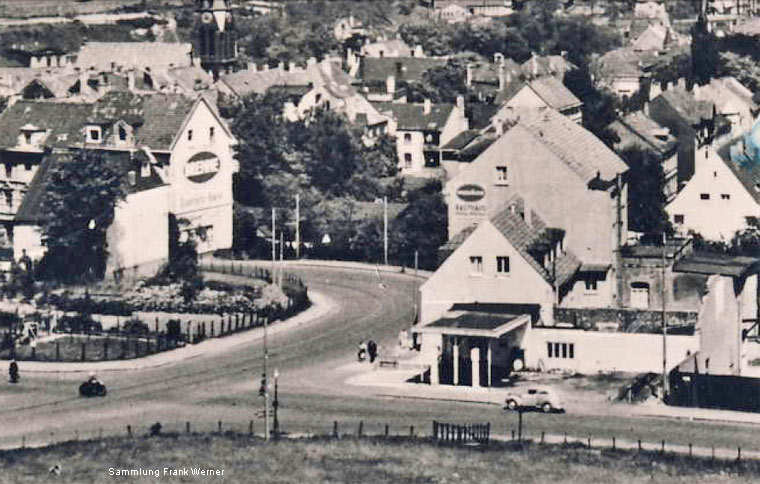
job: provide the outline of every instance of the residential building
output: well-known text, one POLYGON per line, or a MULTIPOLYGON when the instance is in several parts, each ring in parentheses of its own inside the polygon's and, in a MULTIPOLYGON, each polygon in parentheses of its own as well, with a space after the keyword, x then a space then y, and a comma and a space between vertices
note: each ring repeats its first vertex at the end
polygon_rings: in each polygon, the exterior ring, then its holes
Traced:
MULTIPOLYGON (((139 252, 148 239, 162 247, 166 234, 159 229, 148 235, 133 227, 145 226, 139 220, 164 220, 164 212, 189 222, 183 230, 197 241, 199 252, 205 252, 230 247, 232 242, 232 175, 238 169, 231 150, 234 139, 216 111, 202 95, 195 100, 177 94, 141 94, 113 91, 91 104, 35 101, 19 101, 0 115, 0 161, 5 164, 6 202, 5 224, 13 231, 14 250, 38 255, 44 250, 38 225, 40 192, 44 191, 45 173, 81 149, 97 150, 105 156, 119 159, 123 166, 141 166, 130 170, 128 180, 134 194, 117 212, 125 211, 115 223, 114 247, 119 247, 109 264, 109 276, 123 275, 125 271, 136 274, 154 269, 158 261, 145 260, 152 251, 139 252), (166 195, 160 195, 152 189, 165 186, 166 195), (27 192, 37 194, 27 202, 27 192), (165 196, 165 203, 158 200, 165 196)), ((150 225, 151 231, 164 225, 150 225)))
POLYGON ((497 93, 494 103, 499 106, 499 110, 492 119, 494 124, 503 123, 509 120, 513 120, 522 116, 532 116, 542 110, 550 109, 558 112, 577 123, 582 123, 582 101, 575 96, 560 80, 553 76, 544 76, 529 80, 507 80, 507 84, 503 91, 497 93))
POLYGON ((671 133, 677 137, 679 142, 678 155, 678 179, 679 189, 689 180, 694 173, 695 167, 695 151, 703 146, 714 143, 719 144, 721 138, 730 133, 730 125, 724 117, 717 114, 714 102, 698 100, 693 94, 686 89, 683 79, 678 85, 665 91, 650 102, 648 110, 648 116, 660 125, 669 129, 671 133))
POLYGON ((468 129, 468 122, 466 117, 463 98, 459 97, 456 104, 434 104, 427 100, 421 104, 403 103, 376 103, 377 109, 391 120, 390 134, 395 136, 400 170, 403 175, 428 176, 441 176, 441 148, 460 133, 468 129))
POLYGON ((593 61, 592 66, 593 79, 597 85, 610 91, 622 99, 630 98, 639 92, 645 90, 649 84, 650 74, 645 71, 640 56, 630 48, 619 48, 608 52, 593 61))
POLYGON ((683 234, 696 233, 709 240, 729 241, 735 233, 747 227, 749 222, 755 223, 760 215, 760 171, 754 163, 740 163, 723 158, 709 145, 698 150, 696 158, 696 171, 674 199, 665 207, 671 221, 678 232, 683 234))
POLYGON ((561 55, 552 55, 540 56, 534 53, 532 54, 531 58, 524 62, 521 66, 523 73, 523 77, 527 79, 532 79, 547 76, 552 76, 557 78, 562 82, 566 74, 571 71, 576 70, 577 66, 567 60, 565 51, 561 55))
POLYGON ((634 9, 634 17, 637 19, 641 19, 658 22, 669 27, 670 23, 669 15, 667 12, 665 3, 660 1, 648 1, 646 2, 640 2, 635 4, 634 9))
POLYGON ((184 67, 193 65, 193 46, 188 43, 136 42, 87 42, 82 47, 76 57, 75 65, 82 70, 94 70, 98 72, 114 71, 119 67, 124 70, 135 69, 184 67))
POLYGON ((514 194, 519 194, 526 206, 526 214, 535 209, 550 226, 566 230, 565 246, 581 260, 584 278, 597 281, 588 285, 599 295, 588 295, 602 306, 614 304, 617 254, 627 231, 627 186, 622 175, 628 170, 624 162, 591 133, 559 113, 548 109, 533 118, 522 118, 488 147, 473 161, 465 165, 445 185, 444 194, 449 210, 449 237, 453 238, 459 232, 490 217, 514 194))
POLYGON ((357 80, 360 84, 359 91, 371 101, 388 102, 406 98, 406 87, 408 83, 418 83, 422 81, 425 72, 435 67, 444 67, 448 60, 439 58, 424 58, 412 57, 380 58, 366 57, 361 60, 357 75, 357 80))
POLYGON ((657 52, 664 51, 671 40, 671 33, 669 28, 659 24, 649 24, 631 43, 631 47, 634 52, 657 52))
POLYGON ((669 129, 660 125, 653 120, 643 111, 636 111, 619 118, 610 124, 609 128, 618 136, 619 141, 614 144, 614 150, 619 154, 626 150, 634 148, 647 151, 655 155, 661 162, 664 178, 664 194, 668 202, 674 198, 678 191, 678 139, 670 133, 669 129))
POLYGON ((478 16, 497 17, 509 16, 513 13, 512 0, 434 0, 433 7, 443 20, 447 20, 451 17, 444 16, 445 13, 452 13, 450 7, 456 6, 462 9, 466 14, 478 16))
POLYGON ((511 59, 505 57, 500 53, 496 53, 492 62, 486 62, 470 64, 466 65, 466 76, 465 83, 469 92, 483 102, 493 103, 498 92, 504 90, 509 79, 510 80, 519 79, 523 74, 522 66, 511 59))
POLYGON ((387 57, 393 58, 400 57, 425 57, 424 52, 420 46, 411 47, 399 37, 392 39, 386 39, 364 44, 359 52, 361 56, 378 58, 387 57))
POLYGON ((352 15, 338 19, 333 26, 333 36, 339 41, 344 41, 354 36, 366 36, 368 32, 361 21, 352 15))
POLYGON ((709 84, 702 86, 694 86, 694 97, 699 101, 705 101, 713 103, 716 113, 727 119, 731 126, 730 138, 736 138, 750 132, 758 115, 760 108, 753 98, 753 93, 734 77, 712 78, 709 84))

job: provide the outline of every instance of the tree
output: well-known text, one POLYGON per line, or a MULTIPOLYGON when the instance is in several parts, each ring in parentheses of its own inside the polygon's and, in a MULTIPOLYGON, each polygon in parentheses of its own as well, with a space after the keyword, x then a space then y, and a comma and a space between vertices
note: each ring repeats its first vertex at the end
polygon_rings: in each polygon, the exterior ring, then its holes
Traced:
POLYGON ((434 270, 437 266, 438 258, 437 252, 439 247, 446 242, 448 235, 448 211, 441 192, 441 182, 436 180, 408 194, 409 205, 394 221, 391 228, 392 247, 395 258, 399 263, 409 265, 413 263, 416 250, 419 257, 419 266, 424 269, 434 270))
POLYGON ((178 283, 182 284, 181 293, 185 302, 192 300, 203 285, 203 281, 198 262, 198 255, 196 241, 186 230, 189 225, 189 221, 170 214, 169 219, 169 257, 167 262, 152 282, 161 284, 178 283))
POLYGON ((409 102, 422 102, 425 98, 429 99, 434 103, 454 103, 457 97, 467 93, 466 80, 466 60, 452 56, 445 65, 434 67, 426 71, 423 75, 423 82, 421 91, 425 93, 421 99, 418 93, 409 95, 409 102))
POLYGON ((584 67, 567 73, 564 82, 568 89, 572 92, 584 103, 582 110, 584 127, 590 131, 608 146, 612 147, 619 139, 615 132, 608 127, 617 117, 618 100, 613 94, 602 90, 597 90, 591 79, 588 68, 584 67))
POLYGON ((103 155, 101 151, 82 150, 69 157, 59 159, 53 167, 41 202, 42 212, 46 214, 42 227, 43 242, 48 250, 43 259, 41 272, 44 277, 67 282, 93 281, 104 277, 108 253, 106 235, 108 228, 113 221, 116 205, 127 197, 123 182, 126 170, 118 161, 103 155))
POLYGON ((666 201, 664 191, 665 180, 660 158, 655 154, 648 150, 632 147, 623 151, 620 155, 629 167, 628 175, 628 224, 631 230, 642 232, 654 239, 660 239, 662 233, 671 233, 672 231, 665 207, 666 201))
POLYGON ((757 62, 750 56, 745 56, 730 52, 721 52, 720 57, 722 66, 721 70, 722 74, 735 77, 752 91, 756 93, 760 90, 760 67, 757 62))
POLYGON ((704 85, 709 83, 711 78, 715 76, 718 63, 718 52, 714 35, 708 29, 708 23, 705 15, 701 14, 692 30, 691 54, 692 58, 692 78, 694 82, 700 85, 704 85))

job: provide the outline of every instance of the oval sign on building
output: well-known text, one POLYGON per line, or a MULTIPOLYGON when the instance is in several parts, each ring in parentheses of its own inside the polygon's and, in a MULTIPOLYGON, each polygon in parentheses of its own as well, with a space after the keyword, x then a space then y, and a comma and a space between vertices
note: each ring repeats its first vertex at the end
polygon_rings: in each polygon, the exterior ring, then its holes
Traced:
POLYGON ((467 202, 476 202, 482 200, 485 196, 485 190, 481 186, 474 184, 468 184, 459 187, 456 192, 457 197, 461 200, 467 202))
POLYGON ((185 176, 191 181, 197 183, 202 183, 213 178, 220 169, 220 161, 218 155, 208 152, 200 152, 190 158, 185 165, 184 170, 185 176))

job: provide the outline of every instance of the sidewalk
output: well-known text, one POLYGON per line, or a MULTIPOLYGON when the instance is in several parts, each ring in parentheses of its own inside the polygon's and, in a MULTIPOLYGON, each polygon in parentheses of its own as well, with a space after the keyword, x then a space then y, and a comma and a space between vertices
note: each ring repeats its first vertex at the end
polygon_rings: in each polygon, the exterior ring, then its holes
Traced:
MULTIPOLYGON (((99 362, 19 362, 20 372, 25 373, 95 373, 127 371, 155 368, 212 354, 228 351, 233 348, 255 342, 263 338, 264 329, 260 327, 223 337, 208 339, 200 343, 131 360, 119 360, 99 362)), ((309 290, 309 296, 312 304, 307 310, 286 320, 274 322, 267 330, 270 336, 296 328, 326 315, 336 307, 335 302, 319 292, 309 290)))
MULTIPOLYGON (((387 397, 422 399, 489 404, 503 406, 509 388, 471 387, 467 386, 433 385, 407 382, 418 374, 419 370, 374 369, 356 364, 356 373, 345 380, 345 384, 373 388, 375 395, 387 397)), ((693 421, 708 421, 728 423, 760 425, 760 413, 745 412, 715 409, 668 406, 658 401, 634 405, 625 405, 625 414, 640 417, 682 419, 693 421)), ((620 405, 605 404, 609 409, 609 414, 620 414, 620 405)), ((573 399, 566 399, 568 404, 573 399)))

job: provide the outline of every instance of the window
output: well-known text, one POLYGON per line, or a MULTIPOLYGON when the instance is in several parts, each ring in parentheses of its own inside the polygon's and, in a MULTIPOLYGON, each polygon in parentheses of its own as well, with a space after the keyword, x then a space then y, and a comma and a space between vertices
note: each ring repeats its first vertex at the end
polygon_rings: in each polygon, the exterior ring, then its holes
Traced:
POLYGON ((411 168, 412 166, 412 157, 411 153, 405 153, 404 156, 404 163, 406 168, 411 168))
POLYGON ((470 270, 471 274, 483 274, 483 260, 482 256, 470 256, 470 270))
POLYGON ((24 165, 26 173, 32 170, 32 164, 30 163, 25 163, 24 165))
POLYGON ((499 274, 508 274, 510 270, 510 262, 508 256, 496 256, 497 272, 499 274))
POLYGON ((412 137, 410 133, 404 133, 404 142, 408 144, 409 143, 411 143, 412 137))
POLYGON ((596 292, 598 289, 598 282, 596 279, 592 278, 586 278, 584 282, 585 282, 585 290, 588 292, 596 292))
POLYGON ((193 130, 191 129, 190 128, 187 132, 187 139, 188 141, 192 141, 193 137, 193 130))
POLYGON ((684 222, 684 215, 682 214, 675 214, 674 217, 674 223, 679 224, 683 224, 684 222))
POLYGON ((24 140, 25 144, 29 145, 32 141, 32 137, 31 133, 27 132, 25 132, 24 135, 24 140))
POLYGON ((87 131, 87 141, 90 142, 99 142, 101 139, 101 131, 100 127, 90 127, 87 131))
POLYGON ((498 184, 502 184, 507 182, 508 180, 508 171, 506 166, 497 166, 496 169, 496 183, 498 184))
POLYGON ((547 356, 550 358, 574 359, 574 343, 547 342, 547 356))
POLYGON ((13 191, 11 190, 6 190, 4 193, 6 205, 11 208, 13 204, 13 191))
POLYGON ((730 200, 730 194, 724 194, 726 193, 722 194, 721 195, 721 199, 724 200, 730 200))
POLYGON ((119 126, 118 129, 118 136, 120 141, 127 141, 127 132, 124 126, 119 126))
POLYGON ((7 179, 11 179, 12 177, 13 165, 9 163, 6 163, 5 166, 5 176, 7 179))
POLYGON ((213 141, 215 137, 215 127, 210 127, 209 130, 209 141, 213 141))
POLYGON ((708 193, 701 193, 700 195, 700 199, 705 200, 709 200, 710 198, 710 194, 708 193))

